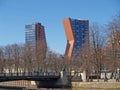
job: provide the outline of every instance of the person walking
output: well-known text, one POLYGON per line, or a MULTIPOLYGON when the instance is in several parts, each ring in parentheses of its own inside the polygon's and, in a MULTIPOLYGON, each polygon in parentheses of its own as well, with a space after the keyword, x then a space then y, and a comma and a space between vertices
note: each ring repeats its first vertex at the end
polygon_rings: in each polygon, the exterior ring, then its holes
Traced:
POLYGON ((116 73, 116 82, 119 82, 119 73, 116 73))

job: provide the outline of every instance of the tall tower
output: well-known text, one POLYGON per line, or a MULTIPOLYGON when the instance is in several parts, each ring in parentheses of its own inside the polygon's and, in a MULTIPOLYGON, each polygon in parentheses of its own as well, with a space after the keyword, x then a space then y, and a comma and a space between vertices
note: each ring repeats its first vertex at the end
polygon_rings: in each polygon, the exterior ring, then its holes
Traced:
POLYGON ((67 56, 70 58, 75 56, 75 57, 79 55, 81 50, 83 47, 85 43, 89 44, 89 21, 87 20, 81 20, 68 18, 64 18, 66 19, 63 19, 63 23, 66 35, 67 40, 67 44, 65 54, 67 56))
POLYGON ((47 46, 46 43, 46 39, 45 35, 44 26, 43 26, 39 23, 32 23, 34 24, 25 25, 25 38, 26 44, 30 44, 31 46, 35 48, 36 52, 36 54, 39 54, 37 55, 40 59, 44 59, 46 55, 46 50, 47 46))

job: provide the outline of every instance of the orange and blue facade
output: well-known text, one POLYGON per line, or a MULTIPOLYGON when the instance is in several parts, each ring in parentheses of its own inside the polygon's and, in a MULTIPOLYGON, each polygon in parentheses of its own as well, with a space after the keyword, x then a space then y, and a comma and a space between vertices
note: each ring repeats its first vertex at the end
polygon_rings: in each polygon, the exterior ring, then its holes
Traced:
POLYGON ((65 55, 70 58, 73 57, 79 56, 79 55, 81 51, 84 46, 85 43, 88 43, 89 45, 89 21, 87 20, 81 20, 68 18, 64 18, 66 19, 63 19, 63 23, 66 35, 67 40, 67 44, 66 48, 65 55))

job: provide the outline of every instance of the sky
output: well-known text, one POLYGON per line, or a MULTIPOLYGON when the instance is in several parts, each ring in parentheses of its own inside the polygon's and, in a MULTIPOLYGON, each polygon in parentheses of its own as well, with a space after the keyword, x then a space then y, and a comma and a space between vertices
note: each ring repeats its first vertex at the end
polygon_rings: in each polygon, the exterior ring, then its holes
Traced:
POLYGON ((120 0, 0 0, 0 46, 5 46, 9 44, 19 43, 17 44, 25 43, 25 25, 27 24, 31 24, 35 22, 39 22, 45 27, 45 31, 47 43, 48 47, 52 50, 59 53, 64 54, 67 42, 63 25, 62 20, 69 17, 75 19, 85 19, 89 20, 90 24, 94 22, 95 22, 99 23, 103 25, 108 23, 114 15, 116 15, 119 11, 120 13, 120 0))

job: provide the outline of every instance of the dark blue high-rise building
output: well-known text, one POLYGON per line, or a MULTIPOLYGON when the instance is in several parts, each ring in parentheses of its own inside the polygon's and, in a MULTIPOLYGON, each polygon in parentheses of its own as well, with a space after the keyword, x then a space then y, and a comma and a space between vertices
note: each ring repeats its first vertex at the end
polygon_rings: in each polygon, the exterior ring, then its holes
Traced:
POLYGON ((65 54, 69 57, 76 56, 78 56, 80 53, 85 44, 85 43, 89 44, 89 21, 87 20, 83 20, 75 19, 67 18, 63 20, 63 22, 66 34, 67 40, 67 45, 65 54))

